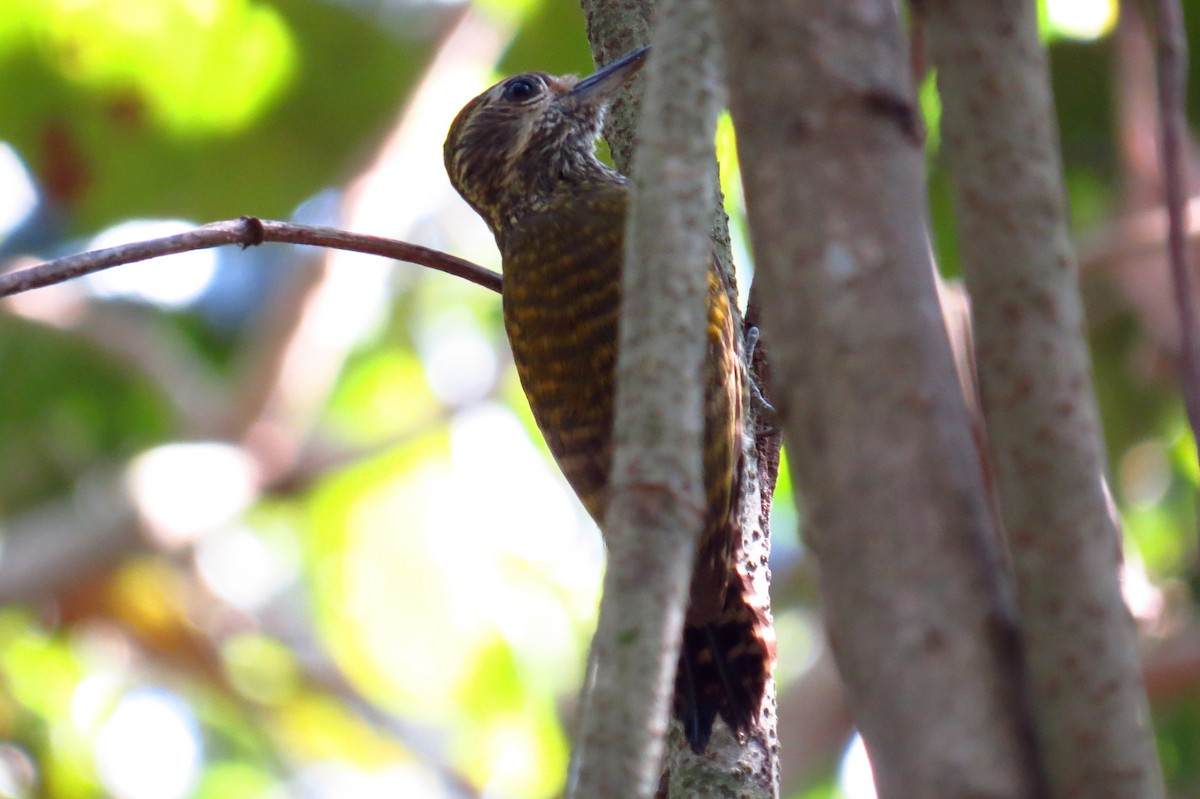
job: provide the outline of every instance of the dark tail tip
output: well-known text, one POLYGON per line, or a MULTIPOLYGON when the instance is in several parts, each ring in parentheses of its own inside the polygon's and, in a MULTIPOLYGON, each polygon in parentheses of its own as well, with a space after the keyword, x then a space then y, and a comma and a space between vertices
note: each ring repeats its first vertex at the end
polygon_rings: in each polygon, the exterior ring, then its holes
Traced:
POLYGON ((685 626, 675 686, 674 710, 684 729, 686 739, 694 752, 702 754, 710 738, 715 719, 719 714, 736 734, 747 734, 757 721, 774 656, 773 642, 764 614, 746 604, 744 598, 735 595, 720 620, 710 624, 685 626))

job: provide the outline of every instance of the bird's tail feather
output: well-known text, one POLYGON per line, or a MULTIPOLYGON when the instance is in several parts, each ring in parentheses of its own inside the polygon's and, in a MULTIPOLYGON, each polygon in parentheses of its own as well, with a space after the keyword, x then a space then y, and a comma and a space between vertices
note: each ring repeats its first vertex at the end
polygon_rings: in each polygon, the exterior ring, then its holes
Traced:
POLYGON ((757 603, 748 581, 743 578, 744 585, 728 592, 722 613, 716 620, 706 623, 685 623, 675 687, 674 711, 683 726, 688 743, 696 753, 701 753, 708 743, 716 717, 720 716, 736 734, 748 734, 759 716, 766 685, 773 665, 775 650, 773 631, 766 611, 757 603))

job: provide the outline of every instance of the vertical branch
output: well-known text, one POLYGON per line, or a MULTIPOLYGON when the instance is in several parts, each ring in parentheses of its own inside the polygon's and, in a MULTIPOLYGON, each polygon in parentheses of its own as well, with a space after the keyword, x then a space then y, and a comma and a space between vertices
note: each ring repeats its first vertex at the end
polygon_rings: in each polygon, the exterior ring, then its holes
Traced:
POLYGON ((1180 330, 1180 382, 1188 419, 1194 438, 1200 429, 1200 333, 1198 321, 1196 286, 1188 251, 1187 232, 1188 228, 1187 207, 1188 190, 1185 145, 1188 139, 1186 112, 1187 42, 1179 0, 1157 0, 1157 82, 1160 124, 1160 157, 1168 223, 1168 255, 1180 330))
POLYGON ((1003 591, 982 477, 939 306, 924 228, 923 154, 904 43, 895 6, 888 0, 848 4, 831 0, 762 1, 718 5, 756 262, 760 271, 765 332, 772 345, 773 387, 796 477, 806 499, 807 537, 820 564, 829 632, 859 729, 867 742, 880 797, 988 796, 1026 799, 1042 795, 1022 706, 1013 614, 1003 591))
MULTIPOLYGON (((630 2, 614 3, 609 0, 579 0, 585 19, 593 56, 597 65, 606 64, 641 46, 649 44, 654 5, 653 0, 634 0, 630 2)), ((640 94, 640 85, 644 78, 638 77, 617 94, 610 106, 605 127, 605 135, 616 166, 622 173, 629 174, 634 152, 638 115, 638 104, 636 99, 640 94)))
MULTIPOLYGON (((682 741, 682 734, 677 724, 666 762, 659 795, 674 797, 703 795, 706 790, 726 790, 730 796, 768 799, 778 794, 778 743, 776 736, 774 684, 767 689, 761 726, 745 746, 719 727, 704 755, 696 756, 682 741)), ((770 576, 765 566, 770 552, 769 513, 779 459, 779 436, 756 437, 752 432, 759 428, 756 406, 749 407, 748 434, 744 443, 743 505, 738 511, 743 532, 743 566, 752 577, 759 596, 767 596, 770 576)), ((587 20, 588 34, 597 63, 606 63, 647 42, 654 8, 653 0, 638 0, 617 4, 600 0, 580 0, 587 20)), ((618 168, 627 173, 634 150, 638 90, 634 85, 627 100, 618 99, 609 110, 605 133, 618 168)), ((712 174, 713 196, 717 198, 712 210, 711 244, 731 286, 735 285, 727 224, 716 176, 716 159, 710 155, 708 167, 712 174)), ((765 345, 756 350, 754 373, 762 380, 767 368, 765 345)), ((652 61, 660 56, 661 45, 657 43, 652 61)), ((749 315, 757 304, 752 291, 749 315)), ((719 54, 719 42, 710 43, 719 54)))
MULTIPOLYGON (((609 0, 579 0, 585 14, 588 36, 596 64, 607 63, 648 42, 655 8, 655 0, 630 0, 616 4, 609 0)), ((632 84, 620 91, 611 105, 605 127, 605 135, 617 169, 628 175, 633 156, 638 108, 638 78, 632 84)), ((730 286, 735 286, 728 219, 724 211, 724 198, 718 182, 714 179, 711 238, 718 261, 728 278, 730 286)), ((715 156, 712 160, 712 169, 716 168, 715 156)))
POLYGON ((596 672, 578 743, 575 795, 585 799, 651 797, 659 783, 659 768, 691 571, 705 506, 702 473, 703 371, 706 349, 706 275, 710 257, 707 235, 712 182, 711 159, 717 104, 711 6, 680 0, 668 0, 659 6, 654 51, 647 69, 645 104, 652 110, 639 121, 622 291, 614 433, 615 451, 605 526, 609 558, 595 642, 596 672))
POLYGON ((1069 241, 1065 196, 1045 50, 1038 39, 1035 2, 1014 0, 982 4, 968 0, 926 0, 922 5, 943 103, 943 148, 954 176, 964 277, 972 297, 979 369, 1002 516, 1008 535, 1021 613, 1038 739, 1052 795, 1153 798, 1163 794, 1137 654, 1135 631, 1118 586, 1120 537, 1103 482, 1105 461, 1090 373, 1074 257, 1069 241))

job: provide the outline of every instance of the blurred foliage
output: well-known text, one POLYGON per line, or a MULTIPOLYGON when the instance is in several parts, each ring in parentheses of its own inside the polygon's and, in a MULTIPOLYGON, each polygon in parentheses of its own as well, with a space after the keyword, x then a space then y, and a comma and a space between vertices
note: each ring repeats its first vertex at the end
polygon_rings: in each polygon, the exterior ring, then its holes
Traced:
POLYGON ((0 392, 0 412, 4 433, 0 438, 0 463, 21 467, 6 469, 7 478, 0 482, 0 509, 17 510, 68 490, 83 469, 107 457, 127 457, 170 436, 170 415, 156 386, 142 374, 91 344, 71 335, 6 315, 0 315, 0 357, 8 389, 0 392))
POLYGON ((252 213, 266 217, 287 215, 303 197, 349 175, 350 155, 381 133, 429 57, 445 8, 409 4, 389 26, 374 24, 366 9, 356 14, 334 4, 296 0, 91 0, 8 0, 0 22, 0 94, 6 111, 0 118, 0 140, 10 141, 25 157, 68 232, 93 230, 126 218, 146 215, 217 219, 252 213))
MULTIPOLYGON (((345 265, 362 284, 322 333, 289 352, 287 333, 335 304, 337 291, 292 248, 221 253, 215 279, 189 304, 106 300, 90 282, 32 294, 0 313, 0 594, 8 598, 5 559, 33 551, 42 584, 0 608, 0 796, 243 799, 292 796, 550 797, 563 789, 573 713, 597 597, 602 548, 544 450, 509 363, 494 294, 407 266, 375 284, 362 264, 345 265), (260 480, 214 530, 168 531, 139 505, 131 459, 166 444, 223 439, 252 456, 260 480), (82 546, 83 565, 57 557, 82 546)), ((341 223, 362 178, 397 125, 425 148, 409 161, 441 163, 437 144, 452 113, 497 75, 525 69, 585 73, 591 67, 580 10, 573 0, 482 0, 471 7, 416 0, 6 0, 0 19, 0 137, 24 164, 39 200, 19 226, 0 230, 0 259, 43 258, 85 247, 84 237, 137 218, 209 220, 251 214, 341 223), (440 52, 443 72, 427 71, 440 52)), ((1115 267, 1083 272, 1115 496, 1125 520, 1132 554, 1171 605, 1146 635, 1164 637, 1194 616, 1196 456, 1171 373, 1172 344, 1155 332, 1156 311, 1136 301, 1115 267)), ((1123 209, 1131 176, 1119 145, 1110 0, 1087 0, 1102 33, 1094 42, 1075 39, 1061 9, 1045 15, 1074 224, 1082 242, 1100 241, 1123 209)), ((810 568, 798 535, 792 483, 785 465, 776 501, 774 562, 785 681, 802 674, 820 640, 810 568)), ((396 198, 421 197, 419 214, 396 220, 398 236, 473 257, 494 258, 486 232, 439 180, 393 186, 396 198)), ((1195 674, 1186 688, 1156 695, 1159 743, 1176 797, 1200 796, 1195 674)), ((938 151, 936 83, 930 74, 919 91, 928 126, 931 228, 942 271, 951 278, 958 270, 950 186, 938 151)), ((717 138, 743 293, 752 274, 731 123, 724 117, 717 138)), ((832 773, 793 786, 793 799, 850 796, 832 773)), ((197 469, 176 478, 206 508, 223 476, 197 469)), ((0 174, 0 210, 16 188, 15 174, 0 174)), ((1200 2, 1187 0, 1189 26, 1200 26, 1200 2)))

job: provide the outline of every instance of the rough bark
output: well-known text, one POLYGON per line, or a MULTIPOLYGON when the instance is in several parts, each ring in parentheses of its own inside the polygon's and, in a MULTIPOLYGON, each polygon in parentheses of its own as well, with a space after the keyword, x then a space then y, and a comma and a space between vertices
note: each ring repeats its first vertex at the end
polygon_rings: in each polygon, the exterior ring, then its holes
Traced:
MULTIPOLYGON (((655 3, 651 0, 633 0, 629 2, 613 3, 608 0, 579 0, 585 15, 588 37, 596 65, 606 64, 639 47, 650 44, 651 28, 655 3)), ((640 81, 644 81, 647 71, 643 70, 643 77, 634 81, 614 98, 606 118, 605 135, 616 167, 625 174, 629 174, 633 157, 640 106, 637 100, 641 95, 640 81)))
MULTIPOLYGON (((684 741, 680 724, 671 724, 658 796, 677 798, 700 796, 723 796, 770 799, 778 795, 779 747, 776 732, 774 683, 768 685, 760 727, 743 746, 719 721, 705 755, 695 755, 684 741)), ((766 597, 771 577, 766 565, 770 551, 769 518, 771 501, 779 459, 779 436, 756 436, 760 425, 757 408, 751 406, 743 455, 745 462, 743 506, 739 511, 743 533, 743 562, 759 593, 766 597)), ((597 63, 606 63, 648 42, 655 3, 651 0, 615 4, 601 0, 581 0, 588 24, 588 34, 597 63)), ((618 168, 628 174, 633 157, 640 91, 635 84, 627 102, 620 97, 608 114, 605 135, 618 168)), ((726 216, 717 179, 717 161, 710 155, 708 160, 714 199, 709 235, 712 246, 733 287, 735 285, 726 216)), ((766 347, 759 347, 754 366, 759 372, 766 369, 766 347)), ((719 59, 719 42, 710 43, 719 59)), ((657 43, 652 62, 662 50, 657 43)))
POLYGON ((655 35, 656 52, 646 69, 646 106, 655 110, 639 120, 622 291, 614 433, 615 447, 610 500, 605 520, 609 557, 595 642, 596 672, 582 725, 573 795, 588 799, 652 797, 657 789, 681 630, 694 556, 705 505, 701 463, 703 424, 703 367, 706 350, 706 273, 709 260, 708 233, 713 174, 709 167, 717 108, 712 13, 695 2, 668 0, 661 5, 655 35))
MULTIPOLYGON (((655 0, 630 0, 616 4, 608 0, 579 0, 585 15, 588 37, 596 64, 604 64, 650 42, 650 33, 656 5, 655 0)), ((611 105, 606 121, 605 134, 616 167, 625 174, 629 173, 635 147, 640 91, 636 81, 618 94, 611 105)), ((730 285, 736 285, 732 279, 734 269, 728 227, 728 219, 724 211, 724 198, 718 183, 714 180, 711 237, 718 261, 731 279, 730 285)), ((715 175, 717 166, 715 156, 710 163, 715 175)))
POLYGON ((967 0, 930 0, 922 5, 943 102, 942 147, 953 174, 965 282, 972 297, 979 369, 1003 520, 1008 536, 1025 639, 1038 738, 1052 792, 1055 797, 1155 797, 1163 794, 1143 687, 1134 626, 1122 599, 1118 579, 1120 535, 1103 481, 1105 461, 1092 385, 1067 214, 1046 55, 1038 38, 1035 3, 1016 0, 981 4, 967 0))
POLYGON ((923 154, 903 39, 893 3, 884 0, 847 4, 830 0, 770 2, 719 4, 732 112, 738 131, 751 234, 763 291, 765 331, 772 344, 773 387, 798 484, 804 494, 808 541, 820 565, 829 633, 858 727, 867 741, 880 797, 1036 797, 1042 795, 1023 703, 1014 614, 1003 587, 981 473, 938 302, 924 229, 923 154))

